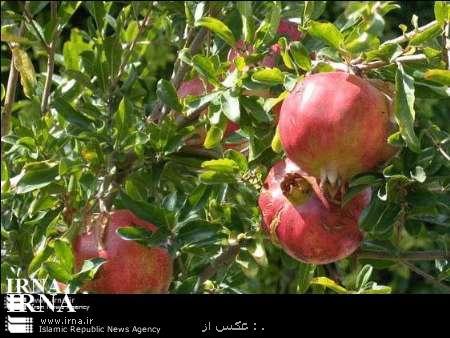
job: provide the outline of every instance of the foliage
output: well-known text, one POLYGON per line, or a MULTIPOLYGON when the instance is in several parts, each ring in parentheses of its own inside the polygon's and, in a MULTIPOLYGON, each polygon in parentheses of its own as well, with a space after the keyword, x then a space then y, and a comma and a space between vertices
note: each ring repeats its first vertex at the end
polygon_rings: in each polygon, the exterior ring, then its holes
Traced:
POLYGON ((71 284, 74 291, 100 267, 101 261, 88 261, 81 272, 75 271, 69 242, 80 229, 87 214, 110 207, 128 209, 161 228, 157 236, 130 228, 120 229, 120 235, 150 246, 168 244, 175 261, 175 273, 170 292, 177 293, 322 293, 441 292, 449 283, 450 175, 449 85, 448 54, 449 3, 434 2, 434 23, 423 22, 414 14, 410 23, 392 27, 388 21, 402 10, 395 2, 293 2, 263 1, 163 2, 19 1, 2 3, 2 158, 1 167, 2 219, 2 292, 8 277, 54 278, 71 284), (324 72, 343 67, 366 77, 390 82, 396 88, 395 119, 399 129, 388 140, 402 149, 384 168, 352 178, 345 200, 370 185, 375 196, 359 222, 365 233, 364 254, 322 267, 296 262, 268 241, 260 229, 261 218, 256 201, 264 178, 272 164, 283 157, 275 137, 276 123, 271 110, 306 72, 324 72), (184 80, 199 77, 214 88, 209 94, 178 99, 176 77, 184 80), (417 251, 444 252, 440 257, 412 263, 429 278, 417 275, 400 259, 404 253, 417 251), (304 38, 294 42, 276 33, 281 17, 297 22, 304 38), (268 68, 257 64, 277 41, 281 48, 276 67, 268 68), (252 45, 254 50, 229 62, 227 52, 241 39, 252 45), (205 145, 188 143, 203 130, 207 134, 205 145), (225 132, 228 121, 239 123, 240 129, 228 136, 225 132), (20 80, 10 89, 6 81, 16 69, 20 80), (12 90, 16 90, 10 122, 6 114, 12 90), (369 252, 383 253, 383 260, 369 252), (263 91, 271 96, 251 95, 263 91))

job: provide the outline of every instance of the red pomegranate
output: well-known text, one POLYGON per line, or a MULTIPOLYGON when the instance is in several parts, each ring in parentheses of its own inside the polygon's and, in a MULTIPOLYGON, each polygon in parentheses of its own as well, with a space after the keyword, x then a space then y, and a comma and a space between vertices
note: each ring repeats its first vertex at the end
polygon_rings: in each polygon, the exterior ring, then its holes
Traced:
POLYGON ((395 149, 387 143, 387 138, 392 131, 390 102, 383 93, 374 87, 367 81, 357 76, 342 72, 330 72, 313 74, 297 84, 295 88, 284 101, 280 113, 279 128, 281 141, 288 157, 296 163, 309 174, 334 184, 338 178, 345 181, 354 175, 371 169, 389 158, 395 153, 395 149))
POLYGON ((331 202, 322 193, 314 178, 306 175, 295 163, 287 159, 278 162, 271 169, 266 179, 258 201, 263 220, 262 225, 264 231, 268 233, 273 241, 277 243, 292 257, 302 262, 316 264, 327 264, 344 258, 352 254, 360 246, 363 236, 358 227, 358 219, 362 211, 369 203, 371 194, 370 190, 363 191, 349 202, 342 208, 338 205, 331 202))
POLYGON ((294 41, 300 41, 303 36, 302 31, 301 33, 298 29, 298 24, 290 21, 286 19, 281 19, 279 25, 277 32, 279 35, 287 37, 291 40, 294 41))
POLYGON ((132 241, 122 239, 116 232, 119 227, 134 226, 142 227, 153 232, 158 230, 156 226, 137 217, 131 212, 127 210, 116 210, 109 213, 109 223, 106 228, 103 239, 103 249, 99 248, 96 234, 93 230, 79 235, 75 240, 74 247, 77 270, 83 265, 84 260, 99 257, 108 260, 100 269, 95 278, 84 286, 83 290, 98 293, 122 294, 141 293, 167 293, 172 276, 172 259, 166 249, 157 247, 149 248, 132 241))

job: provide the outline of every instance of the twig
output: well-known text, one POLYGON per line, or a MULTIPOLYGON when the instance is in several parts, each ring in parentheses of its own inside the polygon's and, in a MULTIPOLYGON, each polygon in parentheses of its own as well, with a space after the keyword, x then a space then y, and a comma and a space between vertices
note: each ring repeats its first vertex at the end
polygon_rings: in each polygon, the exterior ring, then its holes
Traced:
MULTIPOLYGON (((1 116, 1 137, 6 136, 10 132, 11 126, 11 114, 12 106, 15 100, 15 95, 19 73, 18 72, 14 65, 14 57, 12 54, 10 66, 10 70, 7 84, 5 98, 1 116)), ((22 36, 24 29, 24 24, 23 21, 20 25, 17 35, 18 37, 22 36)), ((2 147, 2 155, 3 153, 3 145, 2 147)), ((13 45, 13 43, 10 44, 13 45)))
MULTIPOLYGON (((189 69, 189 66, 178 58, 177 63, 174 67, 174 71, 171 78, 171 82, 177 90, 189 69)), ((200 49, 207 32, 204 28, 200 28, 202 29, 198 30, 189 47, 189 52, 191 55, 197 53, 200 49)), ((155 105, 155 106, 151 114, 147 119, 147 123, 153 121, 157 121, 161 120, 168 111, 164 105, 159 100, 155 105)))
POLYGON ((374 61, 372 62, 353 65, 355 67, 361 70, 366 70, 378 68, 382 67, 399 62, 403 63, 404 62, 412 62, 428 60, 424 54, 416 54, 414 55, 410 55, 400 56, 394 59, 391 63, 383 61, 374 61))
POLYGON ((449 293, 450 293, 450 287, 441 283, 435 278, 419 268, 413 264, 409 262, 404 260, 400 260, 400 263, 407 267, 412 271, 421 276, 426 280, 428 281, 437 287, 442 289, 449 293))
POLYGON ((445 259, 450 260, 450 253, 445 252, 436 250, 432 251, 412 251, 399 254, 394 254, 387 252, 379 250, 360 250, 355 253, 356 259, 369 259, 380 260, 399 261, 403 260, 410 261, 423 261, 440 259, 441 260, 445 259))
POLYGON ((150 20, 150 9, 144 18, 141 25, 139 27, 138 33, 127 50, 126 49, 125 54, 121 61, 117 75, 112 79, 111 84, 111 92, 115 89, 125 68, 129 61, 129 59, 138 41, 147 27, 149 26, 150 20))
POLYGON ((200 273, 198 283, 197 281, 197 286, 200 286, 202 283, 211 278, 221 269, 231 264, 239 253, 240 249, 240 245, 238 241, 232 244, 224 251, 200 273))
POLYGON ((185 127, 196 121, 204 110, 208 107, 209 103, 208 101, 200 106, 190 114, 187 116, 181 115, 177 117, 176 122, 178 127, 181 128, 185 127))
POLYGON ((417 30, 411 31, 400 36, 396 38, 383 42, 382 45, 391 44, 400 44, 406 42, 416 34, 421 32, 435 25, 438 22, 435 20, 423 26, 417 28, 417 30))
MULTIPOLYGON (((60 32, 61 31, 57 30, 53 33, 52 39, 47 49, 48 54, 47 67, 47 73, 44 88, 41 105, 41 114, 46 113, 48 108, 48 101, 53 78, 54 66, 55 48, 56 40, 60 32)), ((53 20, 57 18, 57 4, 55 1, 51 1, 51 15, 53 20)))
POLYGON ((444 32, 444 37, 443 35, 444 43, 444 49, 443 54, 445 64, 446 63, 448 71, 449 69, 450 71, 450 22, 449 22, 445 25, 444 32))
POLYGON ((182 154, 189 155, 193 156, 194 154, 196 157, 213 158, 217 158, 219 157, 219 153, 217 151, 213 150, 206 149, 202 147, 197 146, 183 146, 178 152, 178 154, 182 154))
POLYGON ((27 23, 29 23, 35 32, 41 42, 43 46, 46 50, 48 52, 49 50, 49 46, 37 28, 32 16, 32 15, 29 11, 29 1, 26 1, 24 6, 22 5, 21 5, 23 10, 24 18, 26 19, 27 23))

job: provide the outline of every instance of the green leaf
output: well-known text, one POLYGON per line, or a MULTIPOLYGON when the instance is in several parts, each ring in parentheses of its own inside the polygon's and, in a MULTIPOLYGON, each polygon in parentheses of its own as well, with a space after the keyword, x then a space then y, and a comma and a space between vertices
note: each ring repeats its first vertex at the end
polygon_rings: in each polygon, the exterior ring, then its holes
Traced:
POLYGON ((115 115, 114 123, 114 127, 115 127, 117 131, 117 135, 116 137, 118 142, 124 139, 127 135, 127 131, 129 130, 130 124, 129 125, 132 106, 128 99, 123 98, 120 102, 118 109, 115 115))
POLYGON ((316 266, 312 264, 299 263, 298 282, 297 288, 297 292, 302 294, 306 292, 310 286, 310 282, 316 268, 316 266))
POLYGON ((56 279, 56 280, 64 283, 68 283, 72 278, 72 274, 68 271, 66 270, 64 266, 58 263, 54 262, 45 262, 43 265, 49 274, 51 278, 56 279))
POLYGON ((78 71, 80 70, 80 59, 83 52, 91 50, 92 46, 92 43, 88 43, 84 42, 83 38, 80 31, 76 28, 72 28, 70 35, 70 40, 64 43, 63 47, 64 65, 66 69, 78 71))
POLYGON ((216 34, 229 45, 232 47, 234 47, 236 43, 236 40, 231 30, 221 21, 215 18, 211 17, 203 17, 195 22, 195 27, 204 27, 210 30, 216 34))
POLYGON ((280 39, 279 37, 278 43, 281 48, 281 55, 284 65, 289 69, 294 69, 294 66, 290 56, 289 55, 289 50, 288 43, 286 37, 281 37, 280 39))
POLYGON ((73 253, 71 245, 68 240, 64 239, 56 239, 52 241, 52 245, 56 255, 58 257, 59 261, 66 271, 72 271, 72 270, 74 266, 75 259, 73 253))
POLYGON ((92 17, 94 18, 97 28, 99 31, 103 28, 105 21, 104 22, 107 13, 105 7, 104 3, 101 1, 85 1, 87 2, 83 2, 83 3, 89 12, 92 17))
POLYGON ((137 242, 140 244, 150 247, 155 247, 160 246, 167 240, 168 234, 160 228, 158 231, 154 232, 149 231, 146 229, 139 227, 130 226, 128 227, 119 227, 116 231, 118 235, 122 238, 126 240, 132 240, 137 242))
POLYGON ((436 82, 446 86, 450 86, 450 70, 434 69, 429 69, 424 73, 424 77, 428 80, 436 82))
POLYGON ((414 124, 415 116, 414 103, 415 99, 414 92, 414 78, 405 72, 402 65, 399 62, 395 77, 395 86, 396 92, 394 114, 400 129, 400 133, 411 151, 419 153, 420 149, 420 143, 414 131, 414 124))
POLYGON ((447 1, 435 1, 434 7, 434 11, 435 17, 439 24, 442 25, 447 21, 449 21, 450 13, 450 6, 447 1))
POLYGON ((356 280, 356 289, 361 289, 369 282, 373 269, 373 267, 372 266, 367 264, 368 265, 364 265, 358 274, 356 280))
POLYGON ((96 257, 98 258, 94 258, 87 260, 85 260, 81 269, 78 273, 73 276, 68 286, 69 292, 75 292, 85 283, 90 280, 94 279, 101 266, 107 262, 105 259, 100 258, 96 257))
POLYGON ((311 280, 310 284, 312 284, 321 285, 334 291, 339 294, 347 294, 348 292, 345 288, 341 286, 334 281, 326 277, 316 277, 311 280))
POLYGON ((249 169, 248 168, 248 163, 246 157, 241 153, 233 149, 228 149, 224 154, 227 158, 231 159, 236 164, 240 171, 244 172, 249 169))
POLYGON ((171 82, 164 79, 160 79, 157 84, 157 90, 156 92, 159 99, 165 104, 177 112, 180 112, 183 108, 179 100, 175 89, 171 82))
MULTIPOLYGON (((270 114, 270 110, 272 107, 266 109, 262 106, 257 97, 251 96, 253 97, 244 96, 240 96, 239 100, 244 109, 259 123, 269 123, 273 120, 270 114)), ((276 103, 272 104, 275 105, 276 103)))
POLYGON ((43 249, 41 249, 34 254, 34 256, 29 264, 28 269, 28 273, 31 274, 39 269, 46 260, 53 254, 53 251, 47 244, 43 249))
POLYGON ((311 21, 308 31, 310 35, 324 41, 331 46, 339 50, 344 41, 343 35, 334 24, 328 22, 324 23, 313 21, 311 21))
POLYGON ((284 76, 282 72, 277 68, 264 68, 253 73, 252 77, 251 77, 253 81, 267 85, 272 86, 278 85, 284 83, 284 76))
POLYGON ((222 110, 225 116, 231 121, 238 123, 240 119, 240 108, 239 101, 238 97, 234 95, 229 91, 225 91, 222 96, 222 110))
POLYGON ((311 62, 308 51, 303 45, 301 42, 297 41, 290 44, 290 52, 294 61, 302 70, 309 71, 311 68, 311 62))
POLYGON ((416 166, 415 171, 415 173, 412 173, 411 171, 411 177, 417 181, 421 183, 425 182, 427 176, 424 170, 421 166, 416 166))
POLYGON ((42 188, 49 185, 54 182, 58 174, 58 166, 54 166, 50 168, 40 169, 27 169, 25 174, 21 178, 17 184, 16 189, 16 194, 21 194, 29 192, 38 189, 42 188))
POLYGON ((107 72, 109 75, 109 79, 112 80, 117 76, 121 62, 122 49, 121 44, 117 36, 113 35, 105 38, 102 46, 105 56, 107 64, 107 72))
POLYGON ((66 25, 72 16, 78 8, 81 5, 82 1, 64 1, 59 4, 58 9, 58 25, 61 27, 58 29, 62 30, 66 25))
POLYGON ((270 30, 269 31, 270 36, 275 36, 276 33, 280 22, 282 9, 279 1, 274 1, 276 2, 272 2, 271 10, 266 20, 268 21, 270 30))
POLYGON ((244 39, 246 42, 250 42, 253 37, 255 29, 255 27, 252 10, 252 2, 250 1, 238 1, 237 3, 236 1, 236 6, 241 16, 243 33, 244 39))
POLYGON ((432 26, 421 32, 416 33, 410 40, 409 43, 412 46, 417 46, 438 36, 442 33, 442 28, 440 24, 436 22, 436 24, 432 26))
POLYGON ((69 123, 82 129, 92 129, 91 121, 81 113, 73 108, 72 106, 61 98, 55 98, 52 103, 53 108, 69 123))
POLYGON ((14 65, 17 70, 20 74, 20 81, 23 88, 24 94, 29 98, 31 98, 35 92, 35 90, 37 83, 35 71, 34 67, 28 55, 24 50, 17 46, 11 48, 14 65))
POLYGON ((392 291, 391 287, 382 285, 378 285, 375 283, 374 282, 371 289, 367 289, 360 292, 362 294, 390 294, 392 291))
POLYGON ((193 55, 192 60, 194 69, 202 76, 208 80, 208 82, 209 82, 217 86, 220 85, 220 84, 217 77, 217 70, 213 63, 208 57, 198 54, 194 56, 193 55))
POLYGON ((282 153, 284 150, 281 141, 279 130, 280 129, 276 128, 276 131, 271 143, 271 147, 274 152, 277 153, 282 153))
POLYGON ((219 145, 223 137, 224 132, 223 129, 218 126, 212 125, 209 129, 205 138, 204 145, 205 149, 210 149, 214 148, 219 145))
POLYGON ((375 49, 379 47, 380 43, 379 39, 374 35, 370 34, 366 32, 362 32, 361 34, 358 34, 358 36, 350 41, 346 42, 345 47, 346 49, 355 54, 370 49, 375 49))
POLYGON ((116 207, 121 208, 128 209, 132 211, 135 215, 154 224, 158 227, 170 226, 173 221, 173 215, 166 210, 156 205, 145 202, 140 201, 136 201, 123 192, 121 192, 116 200, 116 207))
POLYGON ((200 182, 207 184, 214 184, 231 183, 235 182, 235 177, 231 174, 214 171, 208 171, 201 173, 199 176, 200 182))
POLYGON ((202 163, 201 167, 208 170, 211 170, 224 173, 235 173, 239 170, 239 166, 231 159, 225 158, 220 159, 205 161, 202 163))
POLYGON ((366 61, 379 60, 389 61, 402 54, 403 50, 399 44, 393 44, 389 43, 387 44, 383 44, 376 49, 365 52, 366 61))

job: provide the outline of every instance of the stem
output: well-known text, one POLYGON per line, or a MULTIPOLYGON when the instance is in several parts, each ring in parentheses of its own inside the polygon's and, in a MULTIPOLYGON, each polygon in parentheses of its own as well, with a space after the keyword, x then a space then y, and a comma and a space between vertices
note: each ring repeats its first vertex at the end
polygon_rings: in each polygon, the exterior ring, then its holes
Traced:
POLYGON ((208 102, 199 106, 197 109, 187 116, 182 115, 177 117, 176 122, 178 127, 181 128, 185 127, 196 121, 204 110, 208 107, 209 103, 210 102, 208 102))
POLYGON ((433 284, 435 286, 444 290, 448 293, 450 293, 450 287, 441 283, 435 278, 413 264, 409 262, 400 259, 400 263, 407 267, 412 271, 421 276, 426 280, 433 284))
MULTIPOLYGON (((189 65, 182 62, 178 57, 177 63, 174 67, 174 71, 171 78, 171 81, 176 90, 178 89, 181 83, 189 69, 189 65)), ((204 40, 207 32, 204 28, 201 28, 196 34, 191 43, 189 49, 189 54, 194 54, 199 51, 204 40)), ((151 114, 147 119, 147 123, 154 121, 159 121, 168 113, 168 109, 159 100, 155 106, 151 114)))
POLYGON ((220 269, 225 267, 231 264, 235 259, 239 253, 240 249, 240 245, 237 240, 236 243, 232 244, 223 252, 210 264, 200 273, 198 281, 196 287, 196 289, 207 280, 213 277, 220 269))
MULTIPOLYGON (((11 126, 11 114, 12 106, 15 100, 15 95, 18 79, 18 72, 14 65, 14 55, 11 58, 10 70, 7 84, 5 97, 4 104, 1 115, 1 137, 6 136, 10 132, 11 126)), ((18 33, 18 37, 22 36, 24 29, 24 24, 23 21, 20 25, 18 33)), ((2 155, 3 153, 3 146, 2 148, 2 155)))
POLYGON ((400 56, 393 60, 392 61, 391 63, 379 60, 363 64, 357 64, 353 66, 361 70, 367 70, 371 69, 380 68, 398 62, 410 62, 423 61, 427 59, 425 55, 423 54, 418 54, 414 55, 410 55, 400 56))
MULTIPOLYGON (((50 93, 52 82, 54 70, 55 56, 55 50, 56 40, 60 33, 60 30, 55 30, 52 35, 52 40, 47 47, 48 56, 47 65, 47 73, 44 88, 41 105, 41 114, 45 114, 48 109, 48 101, 50 93)), ((52 20, 57 19, 57 2, 53 1, 50 2, 51 8, 51 16, 52 20)))
POLYGON ((449 69, 450 71, 450 24, 449 22, 445 25, 444 32, 444 38, 443 36, 444 42, 444 49, 443 54, 445 64, 446 63, 448 71, 449 69))
POLYGON ((355 253, 357 259, 371 259, 378 260, 401 261, 418 261, 437 260, 435 259, 444 260, 444 259, 449 260, 450 258, 450 254, 443 251, 436 250, 432 251, 414 251, 402 253, 397 255, 387 252, 379 250, 360 250, 355 253))
POLYGON ((111 84, 111 91, 113 91, 117 85, 124 70, 129 61, 129 59, 138 41, 145 30, 149 25, 150 21, 149 18, 150 20, 149 14, 150 16, 150 9, 144 18, 142 23, 139 28, 138 33, 135 38, 132 42, 128 49, 127 49, 119 67, 119 70, 116 76, 112 79, 111 84))
POLYGON ((391 44, 400 44, 406 42, 416 34, 421 32, 435 25, 438 22, 435 20, 423 26, 417 28, 417 30, 411 31, 403 35, 393 39, 385 41, 382 45, 391 44))
POLYGON ((26 20, 31 26, 35 32, 42 44, 45 50, 49 51, 49 47, 44 38, 41 34, 37 28, 32 16, 32 15, 29 11, 29 1, 27 1, 23 7, 23 13, 26 20))

